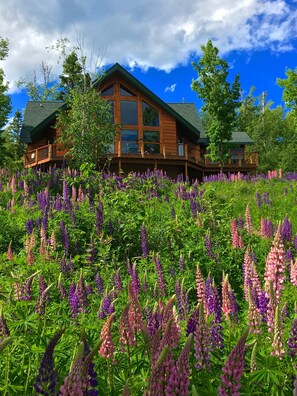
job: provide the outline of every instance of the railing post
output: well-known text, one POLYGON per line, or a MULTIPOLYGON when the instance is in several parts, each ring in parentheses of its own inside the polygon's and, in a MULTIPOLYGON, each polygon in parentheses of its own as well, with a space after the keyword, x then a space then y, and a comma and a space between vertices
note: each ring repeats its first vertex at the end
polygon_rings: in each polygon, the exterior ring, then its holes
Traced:
POLYGON ((142 141, 139 142, 140 146, 140 152, 143 159, 144 157, 144 142, 142 141))
POLYGON ((188 145, 186 144, 184 145, 185 151, 185 157, 187 161, 188 158, 188 145))
POLYGON ((119 158, 121 155, 121 140, 118 141, 117 154, 119 158))
POLYGON ((166 157, 166 148, 164 144, 162 146, 162 153, 165 160, 166 157))
POLYGON ((35 152, 36 159, 36 163, 38 163, 38 149, 36 149, 35 152))
POLYGON ((52 150, 53 152, 52 148, 52 144, 49 144, 48 149, 48 156, 50 160, 52 157, 52 150))

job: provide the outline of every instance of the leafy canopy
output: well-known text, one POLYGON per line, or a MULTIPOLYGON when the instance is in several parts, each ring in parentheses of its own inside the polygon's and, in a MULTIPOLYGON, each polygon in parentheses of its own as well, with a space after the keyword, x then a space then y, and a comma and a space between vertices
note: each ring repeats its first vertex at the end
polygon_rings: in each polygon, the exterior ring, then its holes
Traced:
POLYGON ((227 152, 226 141, 232 140, 232 132, 236 119, 236 110, 239 105, 238 100, 240 96, 240 86, 239 77, 237 74, 233 83, 231 85, 227 80, 229 67, 227 62, 219 57, 219 50, 213 44, 210 39, 205 46, 203 44, 201 47, 203 53, 198 63, 193 62, 194 69, 198 74, 198 79, 192 81, 192 88, 203 101, 202 111, 208 114, 209 120, 206 132, 209 142, 209 157, 214 161, 218 161, 222 166, 226 157, 227 152))

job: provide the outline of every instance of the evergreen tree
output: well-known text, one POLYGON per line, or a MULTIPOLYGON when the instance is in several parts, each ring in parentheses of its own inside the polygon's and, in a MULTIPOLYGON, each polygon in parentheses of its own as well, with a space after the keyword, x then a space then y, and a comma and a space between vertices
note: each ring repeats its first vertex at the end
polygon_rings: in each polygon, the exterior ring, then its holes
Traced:
POLYGON ((221 171, 228 154, 228 146, 225 144, 232 139, 232 132, 234 128, 236 119, 236 110, 239 105, 240 89, 239 76, 236 76, 234 81, 231 85, 227 80, 228 74, 228 63, 219 57, 219 50, 213 44, 210 39, 206 45, 201 46, 203 53, 198 63, 193 63, 194 70, 198 72, 198 79, 192 82, 192 88, 203 101, 202 111, 208 114, 209 120, 206 130, 206 134, 209 140, 209 156, 212 161, 216 161, 220 163, 221 171))
POLYGON ((21 169, 23 165, 23 156, 26 150, 26 145, 20 142, 20 136, 23 120, 22 114, 20 110, 16 110, 15 114, 12 121, 5 130, 3 134, 4 140, 4 146, 7 153, 4 163, 5 168, 15 171, 21 169))

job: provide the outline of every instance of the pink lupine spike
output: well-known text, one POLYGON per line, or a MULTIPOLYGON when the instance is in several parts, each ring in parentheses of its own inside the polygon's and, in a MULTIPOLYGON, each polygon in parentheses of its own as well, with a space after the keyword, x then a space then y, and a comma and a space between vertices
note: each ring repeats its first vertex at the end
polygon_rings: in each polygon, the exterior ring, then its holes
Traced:
POLYGON ((114 313, 110 315, 102 328, 100 335, 101 339, 102 339, 102 343, 99 350, 100 355, 104 357, 109 359, 113 358, 113 357, 115 350, 115 346, 113 341, 111 332, 112 324, 115 315, 114 313))
POLYGON ((281 238, 281 228, 279 224, 269 253, 266 260, 266 265, 264 277, 265 281, 265 290, 268 295, 271 281, 273 289, 275 295, 276 301, 279 303, 281 299, 282 292, 284 288, 285 273, 286 269, 285 256, 285 250, 284 245, 281 238))
POLYGON ((252 232, 252 222, 250 208, 250 204, 248 203, 246 207, 245 214, 245 227, 247 231, 248 234, 251 234, 252 232))
POLYGON ((295 262, 291 262, 290 273, 290 280, 293 285, 297 287, 297 260, 296 258, 295 262))
POLYGON ((199 264, 197 264, 196 273, 196 288, 198 303, 204 301, 205 297, 205 284, 204 279, 200 270, 200 268, 199 264))
POLYGON ((275 310, 274 332, 272 345, 273 349, 271 354, 281 359, 283 358, 286 352, 284 348, 283 340, 282 335, 283 331, 282 327, 282 323, 279 304, 275 310))

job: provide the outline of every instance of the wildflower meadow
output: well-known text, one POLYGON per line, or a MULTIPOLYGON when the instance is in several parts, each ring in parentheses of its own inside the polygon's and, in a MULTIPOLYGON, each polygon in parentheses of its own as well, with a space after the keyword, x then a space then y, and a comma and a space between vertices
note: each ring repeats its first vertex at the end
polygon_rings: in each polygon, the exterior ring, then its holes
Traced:
POLYGON ((297 395, 297 175, 277 172, 251 177, 240 175, 223 175, 208 177, 202 182, 181 179, 171 180, 159 171, 120 176, 95 172, 86 167, 79 171, 52 168, 48 172, 29 170, 13 175, 0 170, 0 395, 10 395, 116 395, 175 396, 198 395, 297 395))

